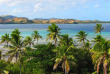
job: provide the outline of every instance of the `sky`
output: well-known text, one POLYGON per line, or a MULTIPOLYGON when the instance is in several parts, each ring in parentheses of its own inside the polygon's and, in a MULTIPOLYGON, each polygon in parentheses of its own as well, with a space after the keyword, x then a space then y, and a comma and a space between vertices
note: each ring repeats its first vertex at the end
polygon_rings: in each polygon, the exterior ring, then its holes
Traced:
POLYGON ((26 17, 30 19, 39 18, 56 18, 69 19, 86 20, 97 20, 106 21, 110 21, 110 0, 0 0, 0 15, 12 15, 20 17, 26 17))

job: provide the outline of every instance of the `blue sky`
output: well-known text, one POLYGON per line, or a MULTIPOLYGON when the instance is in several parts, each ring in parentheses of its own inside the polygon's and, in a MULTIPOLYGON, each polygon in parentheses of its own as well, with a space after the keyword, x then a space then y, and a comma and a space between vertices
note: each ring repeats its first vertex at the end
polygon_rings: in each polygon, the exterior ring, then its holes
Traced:
POLYGON ((95 20, 110 21, 110 0, 0 0, 0 15, 12 15, 20 17, 28 17, 29 19, 40 18, 62 18, 66 19, 64 18, 69 18, 81 20, 95 20))

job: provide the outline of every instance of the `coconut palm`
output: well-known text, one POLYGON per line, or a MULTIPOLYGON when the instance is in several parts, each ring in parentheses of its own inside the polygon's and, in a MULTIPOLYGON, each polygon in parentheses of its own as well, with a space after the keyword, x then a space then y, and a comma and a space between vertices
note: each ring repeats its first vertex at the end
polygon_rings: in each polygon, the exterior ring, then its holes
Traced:
POLYGON ((6 35, 2 35, 1 38, 1 42, 0 43, 6 43, 7 48, 8 46, 9 41, 10 42, 9 34, 7 33, 4 34, 6 35))
POLYGON ((21 62, 20 64, 22 57, 23 52, 22 48, 24 45, 24 41, 22 41, 22 36, 20 34, 19 29, 14 29, 16 30, 12 32, 11 37, 11 43, 10 41, 11 45, 9 45, 9 49, 10 49, 7 54, 7 55, 11 55, 10 56, 8 59, 10 62, 14 56, 15 58, 16 56, 16 62, 19 60, 17 59, 19 56, 20 69, 20 74, 21 74, 21 62))
POLYGON ((1 53, 1 49, 0 51, 0 59, 1 61, 2 54, 1 53))
POLYGON ((24 44, 25 46, 29 45, 31 48, 31 45, 34 45, 34 41, 32 37, 28 36, 27 36, 24 41, 25 43, 24 44))
POLYGON ((73 41, 72 38, 69 38, 68 34, 65 34, 61 36, 59 43, 62 45, 64 45, 68 47, 72 45, 73 45, 73 41))
POLYGON ((97 34, 99 34, 100 33, 101 35, 101 31, 105 28, 101 26, 103 25, 101 24, 96 24, 95 28, 94 29, 97 34))
POLYGON ((84 47, 89 50, 90 50, 91 45, 90 42, 86 42, 84 47))
POLYGON ((83 42, 83 46, 85 46, 85 40, 88 41, 86 37, 87 37, 88 34, 87 33, 83 31, 79 31, 76 36, 77 36, 77 38, 79 42, 83 42))
POLYGON ((41 37, 42 40, 42 37, 38 32, 37 30, 35 31, 34 32, 32 35, 34 39, 37 39, 37 43, 38 45, 38 41, 41 37))
POLYGON ((101 40, 105 39, 100 35, 97 35, 92 42, 100 43, 101 41, 101 40))
POLYGON ((101 42, 98 42, 94 45, 92 50, 90 51, 94 54, 92 55, 93 63, 95 63, 95 69, 97 70, 97 74, 99 74, 99 70, 101 66, 102 63, 103 67, 103 73, 106 74, 107 74, 108 68, 109 63, 110 65, 110 41, 108 41, 103 38, 102 38, 101 42))
POLYGON ((57 69, 58 65, 62 63, 62 68, 64 72, 65 70, 65 74, 69 73, 70 68, 70 64, 74 66, 75 66, 76 63, 74 61, 74 56, 69 54, 68 55, 68 51, 69 51, 71 47, 67 48, 67 47, 63 45, 64 46, 61 46, 57 47, 57 50, 59 50, 58 53, 58 55, 55 61, 55 63, 53 67, 53 70, 57 69))
POLYGON ((57 45, 57 40, 60 39, 60 30, 61 30, 55 23, 51 23, 53 24, 48 26, 48 30, 46 30, 50 33, 46 35, 48 36, 47 39, 48 40, 49 40, 49 38, 51 43, 54 39, 54 43, 56 47, 57 45))

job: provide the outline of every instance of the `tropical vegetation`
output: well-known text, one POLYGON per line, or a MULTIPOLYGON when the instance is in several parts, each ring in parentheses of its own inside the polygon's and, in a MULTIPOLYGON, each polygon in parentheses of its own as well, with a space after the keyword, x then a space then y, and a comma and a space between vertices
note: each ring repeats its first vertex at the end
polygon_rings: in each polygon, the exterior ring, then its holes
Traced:
POLYGON ((53 25, 49 25, 47 30, 48 32, 47 37, 48 43, 46 44, 42 44, 38 43, 38 41, 41 37, 42 40, 42 37, 38 32, 37 30, 32 33, 31 36, 28 36, 24 38, 19 30, 20 29, 16 29, 10 34, 6 33, 6 34, 1 36, 0 44, 1 43, 3 43, 5 47, 4 48, 0 50, 0 74, 109 74, 110 72, 110 40, 105 39, 101 34, 101 31, 105 28, 100 24, 96 24, 95 28, 94 29, 96 33, 100 33, 91 41, 87 39, 88 34, 84 31, 79 31, 76 36, 76 38, 77 42, 67 34, 61 34, 61 29, 54 23, 51 24, 53 25), (7 49, 7 53, 6 51, 4 55, 4 49, 7 49), (91 43, 92 41, 92 45, 91 43))

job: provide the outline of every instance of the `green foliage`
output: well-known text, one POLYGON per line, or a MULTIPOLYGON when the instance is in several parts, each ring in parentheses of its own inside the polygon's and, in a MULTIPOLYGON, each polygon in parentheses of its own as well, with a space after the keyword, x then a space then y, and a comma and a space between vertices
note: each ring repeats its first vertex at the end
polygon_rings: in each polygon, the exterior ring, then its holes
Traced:
POLYGON ((94 71, 94 67, 92 63, 92 59, 90 54, 89 51, 83 48, 70 48, 72 49, 68 51, 71 51, 67 54, 70 54, 74 56, 76 60, 75 59, 76 63, 76 67, 72 67, 72 70, 69 72, 72 72, 73 74, 73 72, 77 74, 85 74, 89 72, 90 73, 92 73, 94 71))
POLYGON ((107 68, 110 62, 109 63, 110 59, 110 56, 109 58, 110 54, 110 41, 106 40, 105 39, 101 37, 100 40, 96 40, 95 38, 96 42, 95 45, 94 45, 92 50, 90 51, 94 54, 92 54, 93 63, 96 65, 94 66, 97 71, 97 73, 100 73, 101 72, 100 69, 103 68, 103 73, 106 74, 107 74, 108 70, 108 68, 107 68), (103 67, 100 66, 103 65, 103 67))
POLYGON ((35 32, 34 30, 34 34, 33 32, 32 36, 34 39, 35 40, 36 39, 37 40, 37 44, 38 44, 38 40, 41 38, 42 40, 42 36, 38 33, 37 29, 35 32))
POLYGON ((55 45, 56 47, 58 39, 60 39, 60 30, 61 30, 55 23, 51 23, 53 24, 48 26, 48 30, 46 30, 50 33, 48 34, 47 35, 47 41, 49 39, 51 43, 54 39, 55 45))
POLYGON ((31 49, 30 47, 26 47, 26 52, 24 53, 27 53, 23 56, 30 56, 25 64, 25 69, 27 73, 34 74, 32 73, 37 74, 35 73, 39 74, 42 73, 43 74, 47 74, 52 72, 53 62, 52 57, 53 59, 55 55, 52 50, 56 47, 54 45, 49 43, 50 44, 44 45, 45 44, 35 45, 35 48, 37 49, 31 49))
POLYGON ((102 30, 103 32, 104 27, 102 27, 102 24, 96 24, 95 29, 94 27, 95 33, 99 34, 98 33, 102 34, 101 33, 102 30))
POLYGON ((87 37, 88 34, 85 33, 87 32, 81 31, 79 32, 78 32, 76 36, 79 42, 83 42, 83 47, 85 44, 85 40, 88 41, 86 37, 87 37))
POLYGON ((0 61, 2 57, 2 53, 0 49, 0 61))
POLYGON ((6 43, 7 45, 6 46, 8 47, 8 44, 10 41, 11 40, 8 33, 5 33, 5 35, 2 35, 1 38, 1 42, 0 43, 6 43))
POLYGON ((2 60, 0 60, 0 74, 5 74, 5 73, 9 71, 6 69, 6 68, 8 64, 6 61, 2 60))
MULTIPOLYGON (((54 71, 58 66, 58 65, 62 64, 62 68, 64 72, 65 70, 65 74, 69 73, 70 69, 71 71, 70 64, 74 66, 77 64, 74 62, 75 59, 73 55, 72 54, 68 54, 69 51, 72 46, 73 48, 73 45, 67 46, 68 45, 64 45, 60 46, 60 45, 55 49, 59 51, 57 51, 58 54, 56 58, 55 63, 53 69, 54 71)), ((64 43, 65 43, 65 42, 64 41, 64 43)))
POLYGON ((72 38, 69 38, 68 34, 64 34, 66 35, 62 35, 59 42, 59 45, 63 45, 67 47, 71 46, 72 44, 73 46, 73 42, 72 38))
MULTIPOLYGON (((64 72, 69 74, 105 74, 109 73, 110 69, 109 67, 110 65, 110 41, 105 39, 100 35, 98 35, 94 38, 93 42, 95 43, 92 48, 90 43, 86 38, 88 34, 86 32, 82 31, 78 32, 78 33, 76 36, 79 42, 83 42, 83 46, 80 47, 80 46, 77 47, 72 38, 69 37, 68 34, 60 35, 60 29, 55 23, 51 23, 53 24, 49 26, 47 31, 50 33, 47 35, 49 40, 55 42, 55 44, 50 43, 46 44, 39 44, 38 46, 38 42, 39 38, 42 38, 38 32, 39 31, 34 31, 34 34, 33 32, 32 37, 27 36, 24 40, 22 36, 21 35, 21 31, 20 33, 19 29, 14 29, 16 30, 12 31, 11 38, 9 38, 9 34, 6 33, 5 35, 0 38, 2 38, 2 42, 0 43, 7 42, 5 43, 10 42, 9 46, 8 44, 9 51, 5 54, 9 56, 8 61, 5 61, 1 59, 1 50, 0 53, 0 74, 6 74, 7 71, 7 74, 42 74, 64 74, 64 72), (11 61, 14 57, 16 58, 16 62, 12 63, 11 61), (37 44, 33 41, 37 40, 37 44), (57 69, 55 72, 54 70, 57 68, 57 69), (58 43, 56 42, 59 41, 58 43), (27 46, 29 47, 26 47, 27 46)), ((103 30, 102 25, 98 24, 96 28, 99 28, 94 30, 96 30, 100 32, 103 30)))
POLYGON ((24 45, 27 46, 28 44, 31 48, 31 45, 34 45, 34 41, 32 37, 27 36, 24 41, 24 45))

